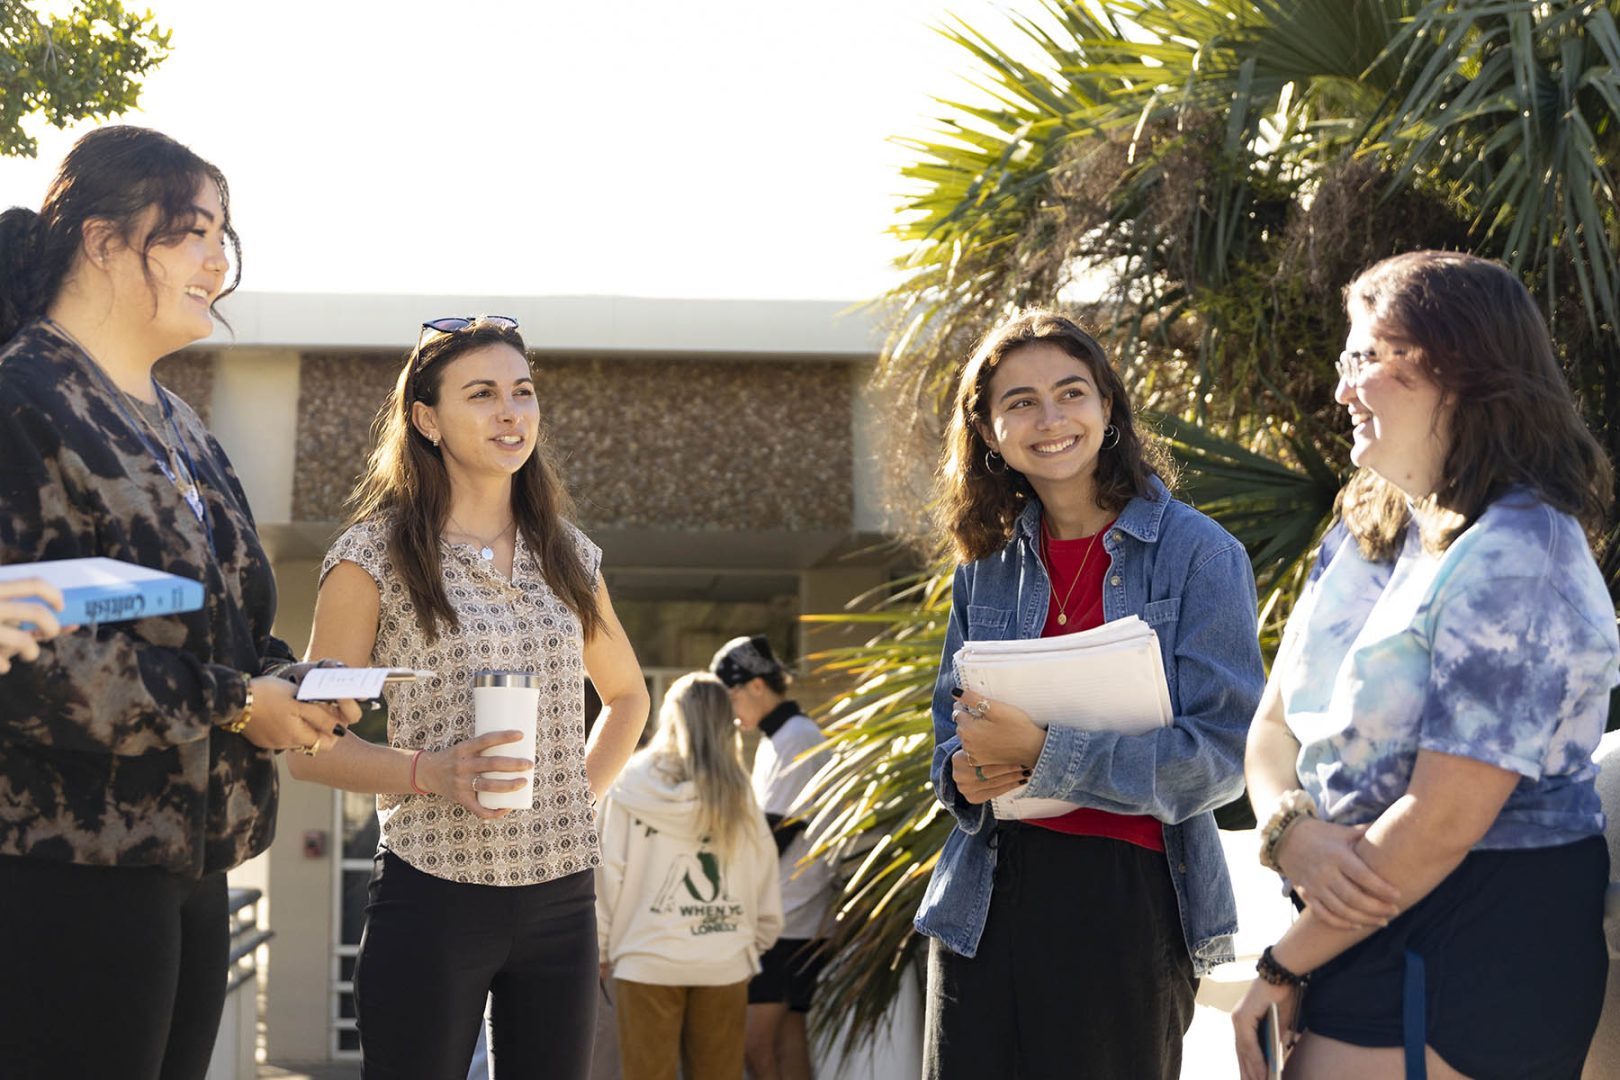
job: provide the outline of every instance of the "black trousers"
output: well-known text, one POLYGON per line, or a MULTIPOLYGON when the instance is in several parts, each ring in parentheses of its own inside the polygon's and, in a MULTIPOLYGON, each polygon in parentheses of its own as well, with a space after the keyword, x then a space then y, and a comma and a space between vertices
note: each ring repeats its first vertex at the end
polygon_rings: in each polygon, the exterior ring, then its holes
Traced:
POLYGON ((451 882, 417 870, 386 850, 376 860, 354 976, 356 1006, 365 1080, 442 1080, 465 1077, 483 1018, 486 996, 492 996, 490 1057, 498 1080, 583 1080, 589 1073, 598 986, 594 877, 590 869, 538 885, 502 887, 451 882))
POLYGON ((102 1076, 124 1080, 202 1080, 207 1070, 225 998, 229 941, 225 876, 215 872, 194 880, 156 868, 100 867, 0 855, 0 1076, 10 1080, 78 1080, 102 1076))
POLYGON ((1181 929, 1178 906, 1165 855, 1118 840, 1064 834, 1007 821, 997 826, 997 865, 988 917, 975 958, 967 959, 931 940, 927 984, 924 1077, 928 1080, 982 1080, 986 1078, 1088 1080, 1176 1080, 1180 1072, 1182 1039, 1192 1020, 1197 983, 1181 929))

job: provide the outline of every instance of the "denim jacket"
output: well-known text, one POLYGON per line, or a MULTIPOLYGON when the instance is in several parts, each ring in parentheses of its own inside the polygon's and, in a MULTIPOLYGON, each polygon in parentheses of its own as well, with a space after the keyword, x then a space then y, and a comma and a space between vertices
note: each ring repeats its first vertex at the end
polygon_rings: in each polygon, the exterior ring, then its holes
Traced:
MULTIPOLYGON (((1154 478, 1152 498, 1132 498, 1102 540, 1112 562, 1104 587, 1104 621, 1137 614, 1158 633, 1174 714, 1172 726, 1135 736, 1052 726, 1026 789, 1028 794, 1121 814, 1150 815, 1165 823, 1164 840, 1187 949, 1198 974, 1233 957, 1230 936, 1236 929, 1235 901, 1212 811, 1243 791, 1243 755, 1247 730, 1265 681, 1257 640, 1256 593, 1250 563, 1241 544, 1209 518, 1176 499, 1154 478)), ((931 776, 937 798, 957 818, 932 874, 914 926, 961 955, 974 956, 988 914, 996 860, 995 819, 988 804, 971 805, 957 792, 949 762, 960 745, 951 716, 954 655, 964 640, 1026 639, 1040 636, 1047 609, 1050 584, 1038 554, 1041 507, 1031 498, 1005 549, 956 570, 950 619, 932 705, 936 743, 931 776)))

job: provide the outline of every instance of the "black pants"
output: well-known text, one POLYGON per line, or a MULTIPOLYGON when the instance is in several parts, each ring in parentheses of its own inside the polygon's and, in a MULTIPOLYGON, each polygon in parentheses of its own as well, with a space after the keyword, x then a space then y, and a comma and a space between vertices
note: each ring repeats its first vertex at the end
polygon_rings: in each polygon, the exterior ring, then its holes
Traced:
POLYGON ((229 940, 224 873, 213 873, 194 880, 156 868, 97 867, 0 855, 0 1076, 10 1080, 76 1080, 102 1076, 124 1080, 201 1080, 207 1071, 225 997, 229 940))
POLYGON ((1182 1039, 1193 1018, 1196 983, 1180 925, 1179 908, 1164 855, 1118 840, 1070 835, 1012 822, 997 825, 998 858, 987 922, 975 958, 963 958, 933 940, 929 946, 924 1075, 927 1080, 1127 1078, 1176 1080, 1180 1072, 1182 1039))
POLYGON ((537 885, 504 887, 454 883, 417 870, 389 851, 377 857, 353 980, 365 1080, 441 1080, 465 1077, 483 1017, 486 995, 492 995, 490 1056, 498 1080, 574 1079, 588 1076, 598 988, 594 877, 590 869, 537 885))

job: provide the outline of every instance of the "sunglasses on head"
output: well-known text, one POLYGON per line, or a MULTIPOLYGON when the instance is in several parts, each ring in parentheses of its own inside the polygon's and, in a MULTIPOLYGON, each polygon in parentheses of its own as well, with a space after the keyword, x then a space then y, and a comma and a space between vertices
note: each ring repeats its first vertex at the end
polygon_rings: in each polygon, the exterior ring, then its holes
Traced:
POLYGON ((422 331, 431 330, 443 333, 455 333, 466 329, 479 322, 487 323, 501 329, 517 329, 519 324, 515 318, 502 315, 476 315, 478 316, 440 317, 426 321, 421 324, 422 331))
MULTIPOLYGON (((420 358, 422 344, 427 332, 454 334, 468 329, 476 324, 488 325, 504 330, 516 330, 519 325, 515 318, 502 315, 477 315, 473 316, 449 316, 430 319, 420 324, 419 336, 410 358, 408 379, 414 380, 420 358)), ((407 399, 414 400, 414 389, 407 399)))

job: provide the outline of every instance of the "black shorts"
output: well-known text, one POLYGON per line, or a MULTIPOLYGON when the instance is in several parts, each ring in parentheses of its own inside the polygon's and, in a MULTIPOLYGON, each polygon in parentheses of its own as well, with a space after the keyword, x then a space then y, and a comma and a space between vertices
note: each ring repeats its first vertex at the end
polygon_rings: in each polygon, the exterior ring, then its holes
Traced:
POLYGON ((1609 959, 1603 931, 1603 905, 1610 868, 1606 843, 1601 835, 1554 848, 1473 852, 1435 890, 1385 928, 1313 972, 1303 1005, 1304 1029, 1362 1047, 1404 1046, 1403 993, 1408 990, 1408 952, 1421 958, 1425 1040, 1450 1066, 1477 1080, 1578 1077, 1602 1010, 1609 959))
POLYGON ((787 1003, 791 1011, 808 1012, 812 1003, 815 987, 826 958, 818 951, 824 942, 806 939, 781 939, 761 957, 761 971, 748 984, 748 1004, 787 1003))

